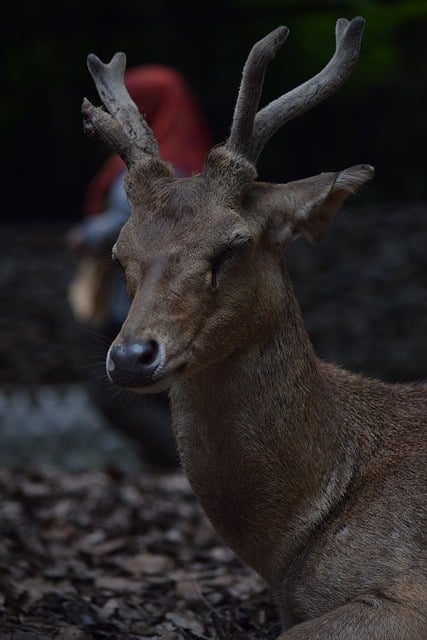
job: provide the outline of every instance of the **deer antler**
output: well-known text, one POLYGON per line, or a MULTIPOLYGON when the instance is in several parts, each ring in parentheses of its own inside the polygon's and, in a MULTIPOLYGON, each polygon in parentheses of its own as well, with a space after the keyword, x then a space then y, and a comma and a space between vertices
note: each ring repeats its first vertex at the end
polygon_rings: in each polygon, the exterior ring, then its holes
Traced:
POLYGON ((108 144, 121 155, 129 168, 134 164, 144 155, 159 157, 158 145, 151 130, 127 91, 124 80, 124 76, 126 65, 126 55, 120 52, 115 54, 109 64, 104 64, 95 54, 90 54, 87 59, 88 68, 93 79, 102 102, 110 113, 106 113, 102 108, 94 107, 85 97, 82 107, 82 111, 85 131, 88 135, 97 137, 108 144))
POLYGON ((243 70, 242 80, 237 100, 229 139, 227 145, 237 152, 245 156, 249 153, 252 140, 254 122, 263 86, 265 73, 267 66, 287 38, 290 30, 286 27, 282 26, 277 28, 255 44, 251 50, 243 70))
POLYGON ((255 44, 250 53, 244 69, 229 139, 226 146, 243 155, 255 164, 268 139, 287 122, 307 111, 324 100, 337 90, 349 77, 358 59, 364 24, 363 18, 357 17, 350 22, 342 17, 336 24, 336 50, 328 64, 315 76, 291 91, 278 98, 256 113, 261 92, 266 67, 288 35, 287 27, 280 27, 255 44))

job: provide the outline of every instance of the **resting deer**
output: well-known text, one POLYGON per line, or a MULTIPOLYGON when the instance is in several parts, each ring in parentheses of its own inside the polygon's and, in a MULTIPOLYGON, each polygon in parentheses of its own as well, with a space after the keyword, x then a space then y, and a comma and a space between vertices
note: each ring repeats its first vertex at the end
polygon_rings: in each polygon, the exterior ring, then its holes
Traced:
POLYGON ((371 166, 362 165, 281 185, 256 182, 256 161, 266 142, 280 126, 324 100, 346 80, 357 61, 364 21, 357 18, 336 22, 336 54, 317 76, 257 111, 266 67, 289 32, 281 26, 254 45, 245 66, 228 141, 210 151, 202 174, 176 180, 170 166, 161 160, 153 134, 129 97, 124 85, 125 54, 116 54, 107 66, 92 54, 88 59, 89 68, 108 113, 85 100, 82 108, 86 132, 108 143, 122 156, 128 167, 126 190, 133 211, 113 250, 113 258, 122 265, 132 303, 128 317, 108 353, 107 372, 113 383, 144 393, 170 388, 175 434, 184 470, 212 524, 235 553, 266 580, 275 595, 283 624, 282 640, 427 640, 426 396, 422 385, 391 385, 357 376, 315 357, 281 255, 298 234, 313 243, 320 240, 343 201, 374 174, 371 166))

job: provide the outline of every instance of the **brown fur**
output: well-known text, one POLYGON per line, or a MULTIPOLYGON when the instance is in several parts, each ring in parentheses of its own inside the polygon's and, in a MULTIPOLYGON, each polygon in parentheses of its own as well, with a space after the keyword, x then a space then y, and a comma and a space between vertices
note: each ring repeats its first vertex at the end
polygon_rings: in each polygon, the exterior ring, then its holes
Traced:
MULTIPOLYGON (((183 183, 164 184, 157 200, 162 203, 157 211, 135 211, 114 249, 127 270, 133 305, 117 341, 154 336, 166 344, 167 359, 157 387, 170 386, 176 436, 183 467, 215 528, 235 553, 264 577, 275 594, 287 633, 282 638, 344 638, 348 640, 370 638, 425 640, 427 636, 426 497, 426 427, 427 401, 424 387, 413 385, 391 385, 357 376, 319 360, 313 352, 281 256, 280 245, 286 246, 298 227, 312 217, 309 196, 316 214, 328 222, 343 194, 332 194, 339 174, 323 174, 316 178, 280 186, 256 183, 246 187, 239 214, 216 204, 208 179, 200 175, 183 183), (208 288, 209 257, 236 232, 249 234, 254 244, 234 263, 224 266, 217 291, 208 288), (299 205, 305 194, 305 212, 299 205)), ((318 236, 319 219, 313 222, 318 236)))
MULTIPOLYGON (((246 64, 229 143, 211 150, 203 174, 175 181, 168 166, 148 154, 139 157, 123 122, 121 128, 85 105, 86 124, 124 153, 129 169, 127 188, 133 211, 112 252, 123 267, 132 303, 129 314, 109 353, 136 353, 144 344, 161 346, 147 382, 138 377, 143 362, 129 357, 137 391, 146 392, 170 388, 175 433, 183 467, 213 526, 238 556, 268 581, 284 621, 281 640, 427 640, 427 406, 425 385, 389 385, 353 374, 317 359, 310 344, 282 257, 287 246, 299 234, 312 243, 320 240, 345 199, 374 174, 371 167, 363 165, 282 185, 255 182, 254 160, 267 139, 280 124, 332 92, 356 63, 363 23, 359 17, 350 23, 342 19, 337 22, 337 54, 314 80, 268 105, 255 116, 260 91, 252 83, 288 33, 281 27, 256 45, 246 64)), ((108 66, 96 61, 96 67, 114 90, 118 72, 114 59, 108 66)), ((129 366, 123 357, 118 365, 110 354, 109 372, 114 380, 119 366, 129 366)))

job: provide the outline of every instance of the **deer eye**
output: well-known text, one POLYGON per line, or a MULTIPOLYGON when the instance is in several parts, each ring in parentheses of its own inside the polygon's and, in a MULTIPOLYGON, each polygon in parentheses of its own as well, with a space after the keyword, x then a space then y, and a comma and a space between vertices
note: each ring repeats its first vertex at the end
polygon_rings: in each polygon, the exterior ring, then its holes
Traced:
POLYGON ((230 263, 247 250, 251 244, 251 239, 246 238, 234 241, 222 248, 214 257, 211 263, 211 286, 215 288, 218 286, 218 279, 220 271, 226 264, 230 263))

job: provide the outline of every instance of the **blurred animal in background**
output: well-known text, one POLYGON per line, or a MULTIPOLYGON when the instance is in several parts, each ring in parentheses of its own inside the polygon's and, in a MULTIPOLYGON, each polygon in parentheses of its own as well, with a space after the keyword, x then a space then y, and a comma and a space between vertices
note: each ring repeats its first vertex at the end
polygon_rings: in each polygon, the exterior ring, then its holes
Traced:
MULTIPOLYGON (((128 313, 129 301, 124 280, 116 276, 111 260, 111 251, 120 231, 131 213, 124 186, 127 167, 118 153, 108 158, 89 184, 83 205, 84 219, 70 230, 67 237, 68 246, 79 255, 77 270, 70 287, 70 302, 75 315, 81 325, 103 336, 105 340, 97 339, 95 333, 91 342, 94 353, 100 360, 105 356, 111 340, 117 333, 128 313)), ((155 134, 162 160, 171 164, 177 178, 190 176, 201 171, 205 157, 212 143, 210 131, 197 99, 184 77, 175 69, 161 65, 143 65, 126 70, 125 82, 128 92, 155 134)), ((154 466, 173 466, 177 464, 176 449, 171 432, 169 401, 166 391, 143 400, 131 401, 111 393, 111 385, 105 377, 94 376, 90 383, 91 397, 111 425, 129 436, 141 446, 141 455, 154 466)))

